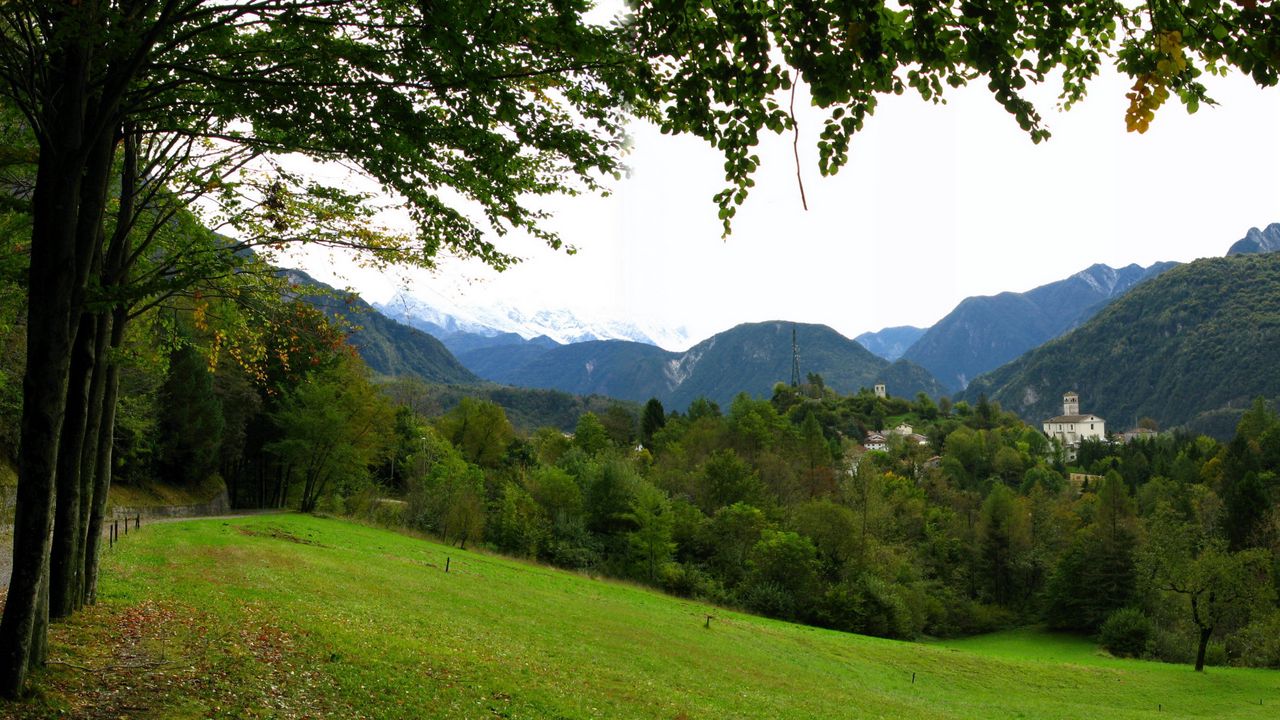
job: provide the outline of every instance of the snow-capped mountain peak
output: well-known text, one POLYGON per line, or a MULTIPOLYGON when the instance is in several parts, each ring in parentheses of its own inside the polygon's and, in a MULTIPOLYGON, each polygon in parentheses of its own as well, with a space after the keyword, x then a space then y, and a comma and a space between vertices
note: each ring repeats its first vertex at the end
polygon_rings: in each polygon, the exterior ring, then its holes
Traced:
POLYGON ((598 340, 630 340, 674 350, 683 350, 691 344, 685 327, 671 328, 601 317, 585 317, 566 308, 544 308, 527 311, 510 305, 498 304, 482 307, 464 307, 441 298, 428 303, 407 293, 400 293, 387 302, 374 305, 383 313, 433 334, 444 336, 465 332, 485 336, 492 336, 502 333, 515 333, 526 339, 545 336, 561 344, 598 340))

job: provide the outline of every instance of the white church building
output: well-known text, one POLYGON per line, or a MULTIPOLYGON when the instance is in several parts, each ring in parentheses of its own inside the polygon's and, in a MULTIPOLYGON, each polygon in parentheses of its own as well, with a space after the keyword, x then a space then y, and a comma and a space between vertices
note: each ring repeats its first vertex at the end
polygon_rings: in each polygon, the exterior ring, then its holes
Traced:
POLYGON ((1074 449, 1078 447, 1081 441, 1087 439, 1105 440, 1106 436, 1105 420, 1093 414, 1081 414, 1079 410, 1079 395, 1074 392, 1066 392, 1063 397, 1063 414, 1043 421, 1043 432, 1051 438, 1057 438, 1068 450, 1070 456, 1074 457, 1074 449))

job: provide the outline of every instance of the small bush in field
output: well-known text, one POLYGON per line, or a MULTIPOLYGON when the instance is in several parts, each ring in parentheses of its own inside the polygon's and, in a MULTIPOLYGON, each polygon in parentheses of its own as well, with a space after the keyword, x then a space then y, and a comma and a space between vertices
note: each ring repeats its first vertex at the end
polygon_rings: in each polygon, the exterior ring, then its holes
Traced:
POLYGON ((1116 656, 1136 657, 1141 656, 1146 650, 1152 636, 1153 627, 1149 618, 1139 610, 1130 608, 1113 611, 1104 622, 1101 629, 1101 645, 1116 656))

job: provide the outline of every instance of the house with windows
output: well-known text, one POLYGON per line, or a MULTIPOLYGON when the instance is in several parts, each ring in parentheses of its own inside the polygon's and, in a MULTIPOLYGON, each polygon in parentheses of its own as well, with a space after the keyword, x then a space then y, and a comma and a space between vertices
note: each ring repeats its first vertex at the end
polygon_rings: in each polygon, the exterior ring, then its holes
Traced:
POLYGON ((1074 392, 1066 392, 1063 397, 1063 414, 1043 421, 1043 431, 1048 437, 1058 439, 1067 450, 1069 460, 1074 460, 1076 450, 1084 439, 1104 440, 1106 436, 1105 420, 1093 414, 1082 414, 1079 409, 1079 395, 1074 392))

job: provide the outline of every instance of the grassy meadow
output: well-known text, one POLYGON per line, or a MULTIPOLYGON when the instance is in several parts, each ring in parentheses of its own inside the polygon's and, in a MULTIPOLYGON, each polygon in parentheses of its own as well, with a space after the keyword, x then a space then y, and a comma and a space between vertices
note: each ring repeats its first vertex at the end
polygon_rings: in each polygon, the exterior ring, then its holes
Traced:
POLYGON ((1274 718, 1280 710, 1280 672, 1213 668, 1199 675, 1189 667, 1112 659, 1080 639, 1022 631, 937 643, 903 643, 792 625, 664 596, 653 591, 454 548, 341 521, 297 514, 155 524, 130 535, 106 557, 99 604, 52 630, 49 669, 35 674, 36 696, 21 705, 0 705, 0 716, 114 718, 818 718, 1274 718))

